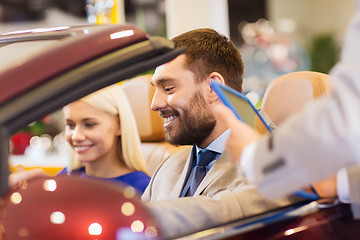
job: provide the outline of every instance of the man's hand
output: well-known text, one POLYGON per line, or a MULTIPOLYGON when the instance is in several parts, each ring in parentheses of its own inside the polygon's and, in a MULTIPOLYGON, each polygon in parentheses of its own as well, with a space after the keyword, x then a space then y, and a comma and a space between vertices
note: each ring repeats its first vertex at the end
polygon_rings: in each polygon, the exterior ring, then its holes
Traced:
POLYGON ((44 171, 44 170, 40 168, 36 168, 29 170, 25 170, 22 166, 18 166, 14 172, 10 174, 8 179, 9 187, 11 188, 23 183, 23 182, 27 182, 26 181, 36 177, 46 177, 47 175, 44 171))
POLYGON ((333 176, 333 177, 323 180, 319 182, 313 183, 312 185, 320 197, 325 198, 336 198, 337 196, 337 185, 336 180, 337 182, 336 176, 333 176))
POLYGON ((258 141, 261 136, 252 128, 246 124, 237 119, 235 115, 233 114, 231 110, 221 103, 214 103, 214 112, 221 121, 224 122, 227 127, 231 129, 231 133, 226 143, 225 147, 231 161, 234 162, 239 161, 240 157, 245 146, 254 141, 258 141))

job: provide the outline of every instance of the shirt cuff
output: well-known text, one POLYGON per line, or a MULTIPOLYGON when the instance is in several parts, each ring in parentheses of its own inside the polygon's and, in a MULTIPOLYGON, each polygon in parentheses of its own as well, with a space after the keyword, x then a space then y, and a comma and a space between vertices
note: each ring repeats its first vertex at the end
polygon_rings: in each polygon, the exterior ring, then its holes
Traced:
POLYGON ((254 156, 257 144, 258 143, 254 142, 252 143, 251 143, 245 147, 240 158, 240 163, 242 172, 245 178, 249 181, 253 183, 255 183, 255 177, 254 160, 254 156))
POLYGON ((339 200, 344 203, 350 203, 350 195, 348 178, 347 173, 345 168, 343 168, 339 170, 337 174, 337 192, 339 200))

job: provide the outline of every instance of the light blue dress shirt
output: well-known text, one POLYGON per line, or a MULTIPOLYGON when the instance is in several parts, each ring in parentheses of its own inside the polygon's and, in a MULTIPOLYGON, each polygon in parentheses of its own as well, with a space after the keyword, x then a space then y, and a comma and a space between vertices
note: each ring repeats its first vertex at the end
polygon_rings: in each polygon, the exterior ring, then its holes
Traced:
MULTIPOLYGON (((210 162, 206 168, 206 173, 208 173, 216 161, 224 151, 225 149, 225 144, 230 134, 230 129, 228 129, 216 139, 207 147, 204 149, 206 149, 219 153, 214 159, 214 160, 210 162)), ((193 161, 191 165, 191 171, 186 180, 182 191, 180 195, 180 197, 185 197, 190 187, 190 183, 193 175, 194 173, 194 169, 195 165, 193 161)), ((195 148, 197 154, 202 150, 204 150, 202 148, 194 144, 193 148, 195 148)), ((193 160, 194 160, 194 151, 192 151, 193 156, 193 160)))

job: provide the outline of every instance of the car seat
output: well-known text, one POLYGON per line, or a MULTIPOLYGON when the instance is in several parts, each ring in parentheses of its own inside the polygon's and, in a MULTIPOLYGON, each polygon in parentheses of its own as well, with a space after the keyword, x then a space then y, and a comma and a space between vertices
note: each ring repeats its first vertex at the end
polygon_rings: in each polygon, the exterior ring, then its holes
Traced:
MULTIPOLYGON (((331 90, 329 75, 322 73, 311 71, 297 71, 280 76, 271 82, 266 89, 263 98, 260 110, 261 115, 262 115, 267 123, 270 119, 278 127, 287 117, 303 108, 307 103, 327 93, 331 90)), ((259 124, 256 127, 258 132, 263 133, 267 132, 267 130, 259 124)))

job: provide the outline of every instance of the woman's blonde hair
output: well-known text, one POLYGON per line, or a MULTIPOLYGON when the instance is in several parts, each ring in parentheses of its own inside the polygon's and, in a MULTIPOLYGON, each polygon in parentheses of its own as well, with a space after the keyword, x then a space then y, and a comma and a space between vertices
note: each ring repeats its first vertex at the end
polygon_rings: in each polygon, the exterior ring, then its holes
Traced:
MULTIPOLYGON (((143 172, 148 173, 147 167, 144 160, 141 149, 141 142, 133 113, 128 100, 122 88, 119 84, 114 84, 110 86, 102 89, 84 97, 77 101, 85 102, 96 108, 104 111, 110 114, 119 116, 121 131, 121 135, 118 141, 121 141, 121 147, 118 143, 118 155, 123 156, 124 162, 130 169, 143 172)), ((82 163, 73 157, 72 163, 69 167, 69 171, 80 167, 82 163)))

